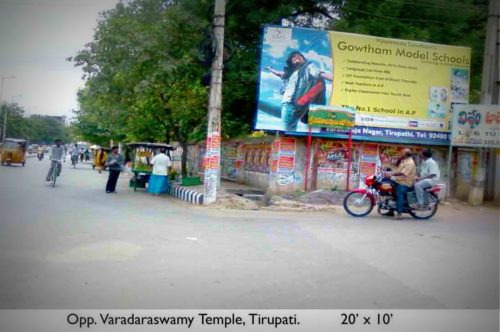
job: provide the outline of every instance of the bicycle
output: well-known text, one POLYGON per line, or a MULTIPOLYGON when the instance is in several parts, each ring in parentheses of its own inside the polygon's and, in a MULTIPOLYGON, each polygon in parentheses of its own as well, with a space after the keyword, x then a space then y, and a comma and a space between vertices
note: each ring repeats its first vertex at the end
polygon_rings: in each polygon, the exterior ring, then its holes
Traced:
POLYGON ((63 167, 62 166, 60 162, 56 162, 53 168, 52 167, 51 180, 51 186, 54 187, 55 187, 57 176, 58 178, 58 173, 59 167, 63 167))
POLYGON ((78 156, 71 156, 71 159, 72 165, 75 169, 76 167, 76 165, 78 161, 78 156))

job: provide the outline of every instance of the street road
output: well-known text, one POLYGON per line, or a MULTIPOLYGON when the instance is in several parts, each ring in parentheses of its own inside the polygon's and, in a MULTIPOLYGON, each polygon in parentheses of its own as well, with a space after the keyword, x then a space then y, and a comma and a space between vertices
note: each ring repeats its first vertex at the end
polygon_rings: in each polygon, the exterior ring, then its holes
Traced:
POLYGON ((64 165, 62 175, 54 189, 44 181, 49 161, 29 158, 26 167, 0 167, 0 308, 60 309, 121 308, 162 309, 211 308, 263 309, 350 308, 379 309, 498 308, 499 262, 499 209, 491 207, 442 206, 432 221, 415 221, 409 217, 400 221, 386 219, 373 213, 370 218, 354 219, 343 213, 307 213, 219 210, 193 206, 169 197, 153 197, 142 191, 135 192, 128 188, 128 177, 121 175, 117 194, 105 194, 104 189, 108 173, 99 174, 88 164, 71 169, 68 161, 64 165))

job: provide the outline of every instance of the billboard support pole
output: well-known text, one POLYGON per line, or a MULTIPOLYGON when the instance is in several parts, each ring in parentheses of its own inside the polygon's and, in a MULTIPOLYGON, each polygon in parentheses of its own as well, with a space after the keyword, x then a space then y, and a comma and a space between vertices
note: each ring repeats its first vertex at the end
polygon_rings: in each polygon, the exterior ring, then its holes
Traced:
POLYGON ((447 169, 447 179, 446 188, 445 199, 448 200, 450 199, 451 189, 451 178, 452 158, 452 153, 453 145, 450 138, 450 143, 448 156, 447 169))
POLYGON ((351 161, 351 157, 352 137, 352 131, 350 128, 348 138, 347 157, 347 174, 346 191, 349 191, 350 189, 350 179, 351 161))
POLYGON ((304 175, 305 173, 304 190, 306 193, 308 189, 308 184, 309 170, 311 155, 312 130, 311 126, 308 126, 307 146, 306 149, 306 159, 304 175))

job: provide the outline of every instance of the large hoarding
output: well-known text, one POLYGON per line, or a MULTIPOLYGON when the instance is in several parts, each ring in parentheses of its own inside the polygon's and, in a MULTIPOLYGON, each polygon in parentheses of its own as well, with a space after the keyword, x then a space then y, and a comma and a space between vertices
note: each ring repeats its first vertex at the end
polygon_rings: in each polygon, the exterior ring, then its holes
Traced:
MULTIPOLYGON (((357 137, 383 141, 422 142, 433 144, 449 144, 451 113, 455 105, 468 103, 470 67, 470 48, 393 39, 330 31, 320 31, 308 29, 267 26, 264 30, 258 106, 255 129, 284 131, 291 133, 302 133, 308 131, 308 113, 310 105, 329 105, 339 107, 350 107, 356 110, 355 127, 352 131, 357 137)), ((314 128, 313 132, 334 136, 339 132, 326 128, 314 128)))
POLYGON ((477 147, 500 148, 500 105, 459 105, 454 111, 452 123, 452 146, 477 147))

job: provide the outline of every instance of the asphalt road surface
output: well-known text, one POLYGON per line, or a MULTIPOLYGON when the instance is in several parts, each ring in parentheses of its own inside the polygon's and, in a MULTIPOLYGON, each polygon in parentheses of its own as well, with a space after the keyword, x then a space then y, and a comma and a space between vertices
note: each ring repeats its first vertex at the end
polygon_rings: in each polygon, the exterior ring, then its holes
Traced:
POLYGON ((441 206, 433 221, 416 221, 409 217, 400 221, 386 219, 373 213, 369 218, 354 219, 343 213, 305 213, 221 210, 193 206, 169 197, 153 197, 142 191, 135 192, 128 188, 128 177, 121 175, 117 194, 105 194, 104 189, 108 173, 99 174, 87 164, 72 169, 67 161, 55 189, 44 181, 49 161, 30 158, 25 167, 0 167, 0 308, 50 309, 133 308, 151 309, 224 308, 244 309, 381 308, 406 309, 468 308, 487 309, 498 308, 499 266, 499 209, 492 207, 441 206))

